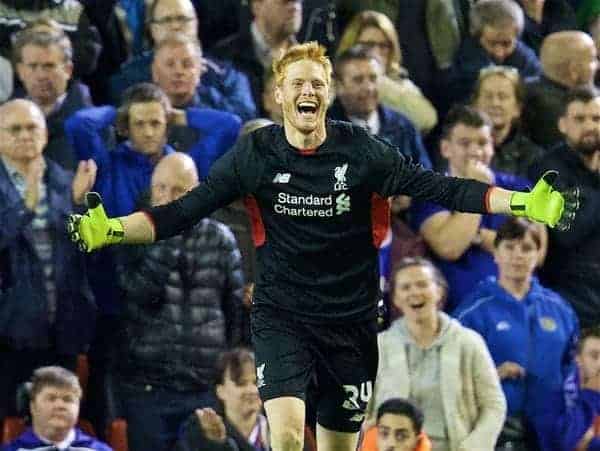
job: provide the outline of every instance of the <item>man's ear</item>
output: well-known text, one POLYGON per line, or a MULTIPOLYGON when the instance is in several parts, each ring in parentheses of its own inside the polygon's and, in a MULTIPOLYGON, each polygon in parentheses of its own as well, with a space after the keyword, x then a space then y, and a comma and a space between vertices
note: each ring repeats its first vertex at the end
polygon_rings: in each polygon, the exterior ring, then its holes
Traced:
POLYGON ((224 399, 223 392, 224 388, 223 385, 217 384, 215 386, 215 392, 218 399, 223 402, 223 397, 224 399))
POLYGON ((564 135, 566 135, 566 120, 565 116, 561 116, 559 119, 558 124, 558 128, 560 132, 564 135))
POLYGON ((152 82, 156 84, 157 83, 156 68, 156 62, 155 58, 152 62, 150 67, 151 71, 152 82))
POLYGON ((24 67, 23 63, 17 63, 15 66, 15 71, 17 74, 21 82, 23 81, 24 77, 22 74, 24 67))
POLYGON ((124 137, 129 137, 128 128, 129 115, 128 112, 128 106, 120 106, 117 111, 117 115, 115 121, 115 126, 118 134, 124 137))
POLYGON ((253 17, 255 18, 257 15, 257 9, 261 7, 260 6, 259 4, 262 3, 262 0, 249 0, 249 8, 253 17))
POLYGON ((69 79, 71 79, 73 75, 73 66, 74 68, 72 61, 67 61, 69 62, 65 63, 65 70, 68 74, 69 75, 69 79))
POLYGON ((450 143, 446 138, 442 138, 440 141, 440 154, 447 160, 449 159, 450 153, 450 143))
POLYGON ((275 84, 274 93, 273 93, 275 100, 276 103, 280 105, 284 104, 283 103, 283 94, 281 88, 278 84, 275 84))

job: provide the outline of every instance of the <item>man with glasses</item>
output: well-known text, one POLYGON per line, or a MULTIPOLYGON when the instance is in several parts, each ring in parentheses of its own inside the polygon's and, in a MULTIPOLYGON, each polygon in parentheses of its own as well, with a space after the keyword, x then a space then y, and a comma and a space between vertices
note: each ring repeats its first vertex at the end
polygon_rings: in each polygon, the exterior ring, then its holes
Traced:
POLYGON ((13 52, 16 72, 26 91, 21 95, 35 102, 45 115, 48 129, 48 144, 45 151, 46 156, 68 170, 74 170, 77 165, 77 159, 72 148, 66 138, 64 131, 64 121, 71 115, 82 108, 92 106, 89 90, 86 85, 72 79, 73 72, 72 53, 72 48, 68 37, 62 33, 52 33, 27 31, 19 35, 13 47, 13 52))
MULTIPOLYGON (((273 59, 279 57, 279 53, 297 42, 297 35, 302 23, 302 0, 250 0, 250 4, 253 20, 249 28, 222 40, 211 49, 212 53, 221 58, 233 62, 234 66, 247 75, 250 81, 253 96, 256 102, 262 98, 263 86, 270 72, 273 59)), ((266 117, 264 110, 261 115, 266 117)))
POLYGON ((58 364, 74 369, 77 354, 84 351, 89 343, 95 312, 95 306, 87 288, 83 260, 64 232, 65 215, 74 207, 72 197, 79 202, 81 195, 93 185, 93 172, 79 171, 75 177, 43 155, 48 137, 43 111, 31 101, 19 99, 0 105, 0 361, 8 363, 0 373, 0 419, 8 413, 14 413, 16 387, 29 378, 33 369, 46 364, 58 364))
MULTIPOLYGON (((111 103, 118 104, 125 89, 137 83, 151 81, 152 77, 151 68, 156 50, 162 41, 169 37, 181 38, 195 41, 200 49, 200 55, 196 64, 203 69, 196 87, 197 106, 217 109, 229 112, 237 115, 245 121, 256 117, 256 110, 255 101, 252 97, 248 80, 244 74, 234 69, 231 65, 202 55, 201 45, 198 41, 197 28, 198 18, 195 10, 190 0, 157 0, 147 12, 147 19, 150 33, 154 46, 152 51, 146 52, 124 65, 118 73, 112 76, 109 82, 111 103)), ((183 61, 181 57, 176 55, 173 59, 183 61)))

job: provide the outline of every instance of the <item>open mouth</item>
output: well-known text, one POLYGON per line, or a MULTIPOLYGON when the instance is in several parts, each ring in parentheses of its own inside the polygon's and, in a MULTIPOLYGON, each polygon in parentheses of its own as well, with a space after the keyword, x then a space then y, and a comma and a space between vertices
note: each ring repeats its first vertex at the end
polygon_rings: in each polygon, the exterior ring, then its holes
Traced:
POLYGON ((422 303, 413 304, 412 303, 411 308, 415 310, 419 310, 423 308, 424 307, 426 303, 424 302, 420 302, 422 303))
POLYGON ((311 117, 315 115, 318 109, 318 105, 316 102, 308 101, 302 101, 304 102, 299 102, 297 105, 297 110, 300 115, 304 117, 311 117))

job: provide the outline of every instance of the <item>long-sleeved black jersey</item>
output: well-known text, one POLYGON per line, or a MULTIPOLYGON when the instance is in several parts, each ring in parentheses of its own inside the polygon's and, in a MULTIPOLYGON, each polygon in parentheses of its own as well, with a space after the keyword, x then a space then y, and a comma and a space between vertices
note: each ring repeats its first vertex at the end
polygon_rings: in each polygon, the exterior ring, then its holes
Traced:
POLYGON ((271 126, 260 129, 242 138, 237 145, 214 164, 206 181, 177 201, 148 211, 154 222, 157 240, 177 234, 217 209, 239 198, 251 195, 258 269, 254 294, 255 306, 268 305, 294 314, 297 319, 320 323, 364 320, 374 316, 379 295, 377 256, 377 225, 388 218, 386 197, 397 194, 405 194, 420 199, 436 202, 450 209, 485 214, 485 196, 489 186, 477 181, 445 177, 404 159, 399 151, 387 143, 369 135, 361 128, 344 122, 328 121, 326 141, 314 152, 299 151, 287 142, 283 127, 271 126))

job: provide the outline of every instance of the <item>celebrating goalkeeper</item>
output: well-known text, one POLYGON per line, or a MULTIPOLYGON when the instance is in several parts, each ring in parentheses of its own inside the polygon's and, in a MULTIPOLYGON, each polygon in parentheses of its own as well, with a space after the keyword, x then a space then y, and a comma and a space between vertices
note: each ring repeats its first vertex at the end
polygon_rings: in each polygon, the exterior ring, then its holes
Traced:
POLYGON ((529 193, 513 192, 472 180, 445 177, 404 159, 397 149, 349 123, 325 121, 331 74, 330 62, 316 42, 291 46, 273 65, 276 78, 275 99, 283 108, 284 126, 267 126, 242 138, 235 147, 215 163, 206 181, 175 202, 118 218, 107 218, 98 195, 88 194, 88 212, 82 216, 71 215, 68 230, 81 249, 89 252, 107 245, 123 243, 149 243, 181 233, 203 217, 243 196, 252 218, 258 265, 252 316, 252 337, 256 354, 257 382, 269 420, 273 450, 298 451, 302 449, 305 391, 312 374, 316 372, 320 392, 317 419, 318 449, 355 449, 357 435, 371 391, 377 365, 376 305, 379 298, 377 257, 378 245, 386 233, 389 216, 387 198, 399 194, 438 203, 449 209, 475 213, 500 213, 524 216, 552 227, 567 227, 577 207, 576 199, 567 199, 551 187, 556 173, 547 173, 529 193))

